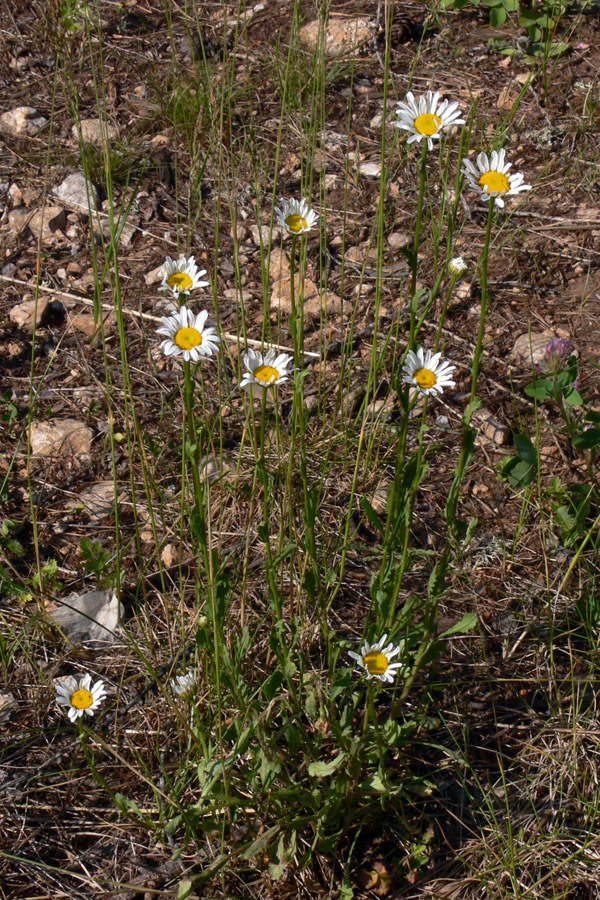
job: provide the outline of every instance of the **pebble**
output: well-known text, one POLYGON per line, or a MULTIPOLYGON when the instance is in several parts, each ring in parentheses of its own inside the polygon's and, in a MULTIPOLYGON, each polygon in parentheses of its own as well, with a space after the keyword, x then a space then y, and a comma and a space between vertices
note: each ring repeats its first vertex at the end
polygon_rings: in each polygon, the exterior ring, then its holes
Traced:
POLYGON ((517 338, 510 354, 510 359, 523 365, 531 372, 531 364, 538 365, 544 360, 547 345, 554 337, 553 333, 546 331, 541 333, 529 332, 521 335, 517 338))
POLYGON ((17 137, 33 137, 40 133, 48 124, 48 120, 39 113, 35 108, 27 106, 24 106, 15 108, 0 115, 0 131, 6 134, 17 137))
POLYGON ((98 519, 103 517, 111 512, 114 508, 114 483, 111 479, 107 481, 98 482, 77 495, 77 499, 71 502, 68 506, 71 508, 78 505, 82 506, 91 518, 98 519))
POLYGON ((368 162, 360 163, 359 168, 359 173, 366 176, 373 177, 381 177, 381 163, 372 161, 368 162))
POLYGON ((52 422, 33 422, 31 428, 31 451, 33 456, 42 457, 59 457, 71 456, 77 458, 90 453, 93 434, 92 429, 76 419, 68 418, 52 422))
MULTIPOLYGON (((288 313, 292 312, 290 270, 290 266, 286 252, 276 248, 271 251, 270 264, 270 275, 273 280, 270 300, 272 309, 278 309, 288 313)), ((330 292, 321 297, 318 287, 307 275, 304 279, 304 315, 313 318, 319 318, 322 312, 326 309, 329 314, 338 313, 341 309, 341 301, 338 296, 330 292)), ((296 303, 298 299, 300 288, 300 276, 297 272, 295 276, 296 294, 296 303)))
MULTIPOLYGON (((327 57, 335 57, 355 50, 371 38, 372 32, 370 20, 363 17, 352 17, 336 16, 329 19, 325 40, 325 52, 327 57)), ((318 20, 313 20, 302 27, 299 33, 300 41, 312 50, 316 50, 319 43, 322 30, 322 22, 318 20)))
POLYGON ((83 172, 76 172, 67 176, 60 185, 53 190, 54 195, 68 206, 77 208, 86 212, 97 209, 99 200, 98 193, 94 185, 87 181, 83 172))
POLYGON ((118 624, 123 612, 123 608, 114 589, 87 592, 81 595, 74 593, 66 597, 63 604, 48 613, 69 639, 79 643, 90 641, 114 642, 118 636, 118 624))
POLYGON ((37 299, 27 300, 15 306, 10 310, 9 315, 10 320, 18 326, 28 330, 33 331, 34 325, 40 326, 49 302, 49 298, 40 295, 37 299))
MULTIPOLYGON (((80 124, 81 130, 81 138, 84 143, 95 144, 99 144, 103 142, 106 136, 109 140, 115 140, 118 136, 118 128, 105 122, 101 123, 99 119, 95 118, 82 119, 80 124)), ((79 142, 79 131, 77 125, 73 125, 71 133, 74 140, 79 142)))

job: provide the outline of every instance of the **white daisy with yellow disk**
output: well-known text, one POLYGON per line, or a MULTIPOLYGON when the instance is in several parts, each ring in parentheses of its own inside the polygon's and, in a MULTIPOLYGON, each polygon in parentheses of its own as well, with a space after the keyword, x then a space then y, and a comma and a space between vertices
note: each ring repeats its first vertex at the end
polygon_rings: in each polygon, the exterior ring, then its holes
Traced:
POLYGON ((309 207, 306 197, 299 201, 295 199, 286 200, 282 197, 280 200, 281 207, 276 209, 277 219, 277 224, 290 235, 295 236, 309 232, 318 220, 318 215, 309 207))
POLYGON ((448 387, 452 387, 456 384, 452 379, 455 366, 446 361, 442 360, 440 352, 434 353, 430 350, 425 351, 423 347, 419 347, 416 351, 408 351, 402 370, 403 381, 417 388, 418 391, 425 395, 436 394, 442 394, 444 389, 448 387))
POLYGON ((196 682, 196 673, 194 670, 190 670, 184 674, 171 678, 170 683, 171 688, 174 694, 178 696, 183 696, 190 693, 196 682))
POLYGON ((78 680, 73 676, 69 676, 61 681, 56 687, 56 700, 60 705, 68 707, 68 718, 73 722, 85 714, 92 717, 106 695, 103 681, 99 680, 92 685, 92 676, 88 673, 78 680))
POLYGON ((206 274, 206 270, 199 270, 193 255, 188 258, 183 256, 176 260, 167 256, 162 269, 164 278, 158 290, 171 290, 177 300, 183 294, 187 294, 194 289, 208 286, 210 282, 201 280, 202 276, 206 274))
POLYGON ((365 641, 359 653, 349 650, 349 655, 365 670, 367 679, 375 679, 385 682, 392 683, 398 673, 405 666, 400 662, 390 662, 400 651, 400 646, 390 642, 386 647, 387 635, 385 633, 378 642, 373 644, 365 641))
POLYGON ((161 348, 166 356, 182 356, 185 361, 197 362, 202 356, 209 357, 217 353, 220 339, 214 327, 204 327, 209 314, 205 309, 196 315, 186 306, 182 306, 178 311, 169 317, 162 317, 163 326, 157 329, 157 333, 166 336, 166 340, 161 341, 161 348))
POLYGON ((250 349, 244 354, 243 361, 246 369, 240 383, 240 387, 249 390, 256 386, 264 390, 286 382, 290 372, 290 367, 293 361, 293 357, 285 353, 278 353, 276 349, 270 348, 264 353, 250 349))
POLYGON ((531 189, 530 185, 524 184, 524 177, 521 172, 508 174, 513 164, 505 161, 505 149, 492 152, 490 157, 483 151, 477 157, 476 164, 467 159, 463 160, 462 171, 467 178, 471 189, 476 191, 486 198, 495 198, 495 205, 501 208, 505 206, 503 196, 514 195, 531 189))
POLYGON ((433 140, 439 140, 442 132, 454 125, 464 124, 465 120, 461 117, 461 111, 457 101, 444 100, 440 102, 441 93, 429 91, 417 99, 412 92, 407 92, 406 102, 399 102, 395 111, 398 120, 393 123, 397 128, 410 132, 407 143, 419 142, 423 140, 427 140, 428 150, 433 150, 433 140))

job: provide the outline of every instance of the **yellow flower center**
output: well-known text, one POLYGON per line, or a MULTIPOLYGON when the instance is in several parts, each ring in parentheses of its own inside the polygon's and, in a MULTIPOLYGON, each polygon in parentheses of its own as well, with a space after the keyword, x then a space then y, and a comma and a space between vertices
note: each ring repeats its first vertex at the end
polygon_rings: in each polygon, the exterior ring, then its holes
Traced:
POLYGON ((196 328, 188 327, 180 328, 174 339, 177 345, 184 350, 189 350, 202 344, 202 335, 196 328))
POLYGON ((80 688, 71 695, 71 705, 78 709, 85 709, 89 708, 93 705, 94 699, 92 693, 85 689, 80 688))
POLYGON ((508 178, 504 173, 492 170, 490 170, 482 175, 479 179, 479 185, 483 188, 488 187, 488 193, 496 192, 501 193, 510 190, 510 183, 508 178))
POLYGON ((167 279, 167 283, 171 289, 176 288, 181 291, 187 291, 193 286, 193 280, 187 273, 181 272, 173 272, 167 279))
POLYGON ((439 130, 443 120, 438 116, 432 113, 426 113, 418 116, 414 122, 415 129, 421 134, 428 136, 436 134, 439 130))
POLYGON ((306 219, 300 215, 294 214, 287 217, 285 221, 287 226, 291 231, 295 233, 300 233, 304 227, 304 229, 308 228, 308 223, 306 219))
POLYGON ((272 366, 263 364, 255 369, 253 374, 256 379, 266 384, 270 384, 273 380, 277 380, 279 376, 278 370, 272 366))
POLYGON ((414 377, 419 387, 423 389, 431 389, 437 382, 437 378, 433 371, 426 368, 420 368, 414 372, 414 377))
POLYGON ((371 651, 364 656, 364 662, 366 667, 370 674, 375 675, 382 675, 387 671, 389 663, 388 658, 381 651, 371 651))

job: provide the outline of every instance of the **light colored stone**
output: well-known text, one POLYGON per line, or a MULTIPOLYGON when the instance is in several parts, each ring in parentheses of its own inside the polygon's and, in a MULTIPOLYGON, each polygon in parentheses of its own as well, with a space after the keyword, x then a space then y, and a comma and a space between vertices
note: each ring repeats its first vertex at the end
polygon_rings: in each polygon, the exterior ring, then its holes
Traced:
POLYGON ((523 365, 530 371, 532 365, 538 365, 544 360, 547 344, 555 337, 552 332, 546 331, 541 333, 537 333, 533 332, 520 335, 516 340, 510 355, 512 360, 523 365))
POLYGON ((256 246, 260 246, 261 242, 261 235, 262 237, 262 243, 264 247, 269 245, 270 230, 268 225, 263 225, 259 226, 255 224, 251 226, 250 230, 253 242, 256 246))
POLYGON ((15 182, 9 186, 8 193, 14 207, 19 206, 22 200, 23 196, 22 190, 20 188, 15 182))
POLYGON ((90 454, 93 434, 92 429, 76 419, 68 418, 62 420, 32 423, 31 432, 31 447, 32 455, 38 457, 79 457, 83 454, 90 454))
POLYGON ((481 407, 473 413, 472 421, 483 435, 491 441, 497 444, 502 445, 506 444, 511 438, 511 430, 509 426, 501 422, 493 416, 492 412, 487 407, 481 407))
MULTIPOLYGON (((355 51, 370 39, 373 33, 369 19, 362 17, 331 16, 328 23, 325 41, 325 52, 327 57, 335 57, 355 51)), ((313 20, 302 27, 299 34, 301 42, 312 51, 316 50, 320 40, 320 34, 322 30, 322 24, 320 20, 313 20)))
POLYGON ((0 117, 0 131, 6 134, 17 137, 33 137, 40 133, 48 124, 48 120, 41 115, 35 108, 27 106, 22 106, 3 113, 0 117))
MULTIPOLYGON (((118 242, 122 247, 130 247, 135 236, 139 228, 140 219, 134 208, 131 208, 124 225, 119 220, 115 220, 114 225, 115 234, 120 231, 118 242)), ((109 241, 111 240, 111 223, 107 218, 102 225, 102 232, 105 238, 109 241)))
POLYGON ((9 314, 10 320, 20 327, 26 329, 33 331, 34 322, 38 327, 41 323, 49 302, 49 298, 44 296, 40 296, 36 299, 26 300, 12 308, 9 314))
MULTIPOLYGON (((92 313, 86 311, 70 314, 69 321, 71 329, 81 332, 89 337, 93 336, 100 331, 100 321, 96 322, 92 313)), ((116 323, 116 315, 112 312, 104 312, 102 321, 104 333, 111 334, 114 330, 116 323)))
MULTIPOLYGON (((278 248, 274 248, 271 253, 270 262, 270 275, 273 280, 270 302, 272 309, 278 309, 287 313, 292 312, 290 266, 286 253, 278 248)), ((310 278, 306 276, 303 283, 304 291, 304 315, 313 318, 319 318, 322 313, 337 314, 341 309, 341 301, 339 297, 331 292, 321 295, 317 286, 310 278)), ((294 279, 296 304, 300 295, 300 276, 297 272, 294 279)))
POLYGON ((44 242, 54 240, 54 231, 63 231, 67 223, 66 215, 62 206, 49 206, 33 211, 20 205, 17 209, 12 209, 8 215, 8 226, 14 234, 20 234, 27 226, 37 239, 41 237, 44 242))
POLYGON ((16 707, 16 702, 14 696, 9 692, 0 694, 0 725, 7 721, 13 711, 16 707))
POLYGON ((394 232, 389 235, 387 239, 388 244, 392 250, 399 250, 404 247, 408 246, 410 243, 410 238, 406 233, 402 232, 394 232))
MULTIPOLYGON (((66 214, 64 209, 59 206, 46 206, 45 208, 35 211, 25 223, 29 228, 36 238, 40 239, 44 242, 52 242, 55 237, 55 232, 64 230, 67 224, 66 214)), ((20 212, 22 210, 13 210, 13 213, 20 212)))
POLYGON ((150 286, 161 283, 163 279, 163 263, 157 267, 146 274, 144 278, 146 285, 150 286))
POLYGON ((70 509, 76 506, 83 506, 84 510, 93 518, 100 518, 112 512, 114 508, 114 482, 111 480, 97 483, 78 494, 77 499, 68 504, 70 509))
POLYGON ((88 181, 83 172, 76 172, 67 176, 60 185, 53 190, 54 195, 60 199, 66 205, 86 212, 97 209, 99 197, 96 188, 88 181))
POLYGON ((359 174, 370 177, 381 177, 381 162, 370 161, 372 162, 361 162, 359 166, 359 174))
POLYGON ((74 593, 65 598, 61 605, 48 613, 69 640, 74 643, 95 642, 99 641, 112 643, 118 638, 119 620, 123 612, 123 608, 114 589, 87 592, 81 595, 74 593))
MULTIPOLYGON (((81 136, 84 143, 99 144, 103 142, 106 136, 109 140, 115 140, 118 136, 118 128, 105 122, 101 124, 100 120, 96 118, 81 119, 81 136)), ((79 142, 79 131, 77 125, 73 125, 71 133, 74 140, 79 142)))

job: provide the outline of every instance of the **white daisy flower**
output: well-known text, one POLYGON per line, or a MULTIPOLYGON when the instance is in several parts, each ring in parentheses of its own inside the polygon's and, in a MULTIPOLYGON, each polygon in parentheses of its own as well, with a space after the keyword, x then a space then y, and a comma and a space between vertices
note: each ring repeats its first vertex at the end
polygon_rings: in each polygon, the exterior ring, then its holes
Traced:
POLYGON ((490 159, 484 151, 479 154, 476 161, 476 165, 468 159, 463 160, 462 171, 469 181, 469 187, 487 197, 495 197, 495 205, 501 208, 504 207, 503 195, 514 195, 531 189, 530 185, 524 184, 524 177, 521 173, 507 174, 513 163, 505 163, 505 149, 497 151, 492 151, 490 159))
POLYGON ((286 200, 280 197, 281 208, 276 208, 277 220, 277 224, 290 235, 297 235, 305 233, 311 230, 318 220, 318 216, 313 210, 309 208, 306 197, 299 201, 295 199, 286 200))
POLYGON ((179 675, 171 679, 170 682, 171 690, 178 696, 182 696, 189 693, 195 684, 196 682, 196 674, 194 670, 190 670, 183 675, 179 675))
POLYGON ((428 145, 428 150, 433 150, 433 139, 439 139, 442 131, 454 125, 464 124, 465 120, 460 118, 461 112, 457 101, 444 100, 440 103, 440 92, 428 91, 426 96, 422 95, 417 101, 412 92, 408 92, 405 102, 399 102, 395 111, 398 120, 393 123, 396 127, 411 132, 407 143, 419 142, 425 138, 428 145))
POLYGON ((458 278, 465 274, 468 270, 468 266, 464 259, 459 255, 458 257, 451 259, 448 265, 448 270, 451 275, 458 278))
POLYGON ((269 348, 263 355, 261 352, 250 349, 244 354, 243 361, 247 371, 243 375, 240 386, 250 390, 256 385, 264 390, 270 387, 284 383, 290 373, 290 365, 293 361, 293 357, 284 353, 277 353, 277 349, 269 348))
POLYGON ((88 672, 79 681, 73 676, 69 676, 61 681, 56 687, 56 700, 60 705, 70 707, 68 711, 68 717, 73 723, 85 713, 92 717, 107 694, 102 680, 97 681, 93 686, 91 683, 92 677, 88 672))
POLYGON ((157 333, 167 337, 160 345, 165 355, 183 356, 183 360, 196 362, 203 356, 210 357, 218 352, 218 343, 220 339, 214 327, 204 328, 209 313, 205 310, 196 315, 184 305, 177 312, 168 317, 162 317, 163 326, 157 329, 157 333))
POLYGON ((365 670, 367 679, 377 679, 383 682, 393 683, 398 671, 404 668, 403 663, 399 662, 390 662, 400 651, 400 645, 395 645, 391 643, 384 647, 387 640, 387 633, 377 643, 371 644, 365 641, 359 654, 349 650, 349 655, 365 670))
POLYGON ((414 386, 424 395, 437 394, 442 394, 444 389, 455 385, 452 376, 455 366, 441 359, 441 352, 434 353, 430 350, 425 351, 423 347, 419 347, 416 352, 410 350, 407 355, 402 369, 403 381, 414 386))
POLYGON ((167 256, 162 269, 163 273, 163 281, 158 290, 171 290, 177 300, 181 294, 188 294, 191 290, 209 285, 208 281, 201 280, 201 276, 206 275, 206 270, 199 270, 193 255, 188 258, 183 256, 176 260, 167 256))

